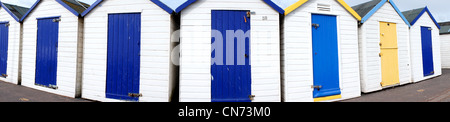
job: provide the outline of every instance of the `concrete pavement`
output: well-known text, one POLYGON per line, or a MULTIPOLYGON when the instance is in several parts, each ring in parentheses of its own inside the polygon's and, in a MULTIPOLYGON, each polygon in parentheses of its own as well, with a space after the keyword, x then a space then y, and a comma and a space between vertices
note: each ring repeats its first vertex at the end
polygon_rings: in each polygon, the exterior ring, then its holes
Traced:
POLYGON ((362 94, 362 96, 357 98, 341 101, 342 102, 450 102, 450 69, 443 69, 441 76, 430 79, 416 83, 410 84, 406 84, 404 85, 386 89, 381 91, 374 92, 366 94, 362 94))
POLYGON ((13 84, 2 81, 0 81, 0 102, 91 102, 88 100, 72 98, 61 96, 54 94, 41 91, 18 85, 13 84))

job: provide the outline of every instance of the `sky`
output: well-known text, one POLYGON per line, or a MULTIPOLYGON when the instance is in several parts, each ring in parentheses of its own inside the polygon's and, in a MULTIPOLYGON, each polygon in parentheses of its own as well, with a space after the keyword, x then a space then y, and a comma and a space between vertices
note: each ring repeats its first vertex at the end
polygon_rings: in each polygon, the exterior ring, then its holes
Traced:
MULTIPOLYGON (((400 10, 401 11, 405 11, 423 7, 427 6, 434 17, 438 22, 443 22, 450 21, 450 0, 393 0, 394 2, 400 10)), ((350 6, 354 6, 371 0, 343 0, 350 6)))
MULTIPOLYGON (((437 21, 440 22, 450 21, 450 0, 393 0, 401 11, 405 11, 409 10, 426 6, 428 6, 428 7, 437 21)), ((33 4, 36 0, 0 0, 1 1, 7 3, 12 3, 21 6, 32 6, 33 4)), ((366 2, 371 0, 344 0, 348 5, 353 6, 366 2)), ((95 2, 97 0, 79 0, 79 1, 91 4, 95 2)))

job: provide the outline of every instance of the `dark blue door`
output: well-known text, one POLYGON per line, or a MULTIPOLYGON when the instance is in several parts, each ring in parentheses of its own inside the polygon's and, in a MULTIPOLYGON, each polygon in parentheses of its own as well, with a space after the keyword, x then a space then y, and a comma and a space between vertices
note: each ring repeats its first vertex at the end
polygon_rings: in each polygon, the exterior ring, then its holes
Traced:
POLYGON ((338 95, 340 94, 339 79, 339 69, 338 50, 337 29, 336 16, 312 14, 312 34, 313 56, 313 73, 314 87, 313 96, 314 98, 338 95))
POLYGON ((6 77, 7 75, 7 65, 8 47, 8 41, 9 27, 9 23, 7 22, 0 22, 0 77, 6 77))
POLYGON ((140 53, 141 49, 140 45, 141 39, 141 13, 126 13, 124 14, 108 14, 108 29, 107 64, 106 93, 106 98, 134 101, 138 101, 139 94, 140 76, 140 53))
POLYGON ((37 36, 36 60, 35 83, 38 85, 55 88, 57 84, 57 58, 58 42, 58 38, 59 22, 54 20, 59 19, 59 16, 54 18, 46 18, 38 19, 37 36))
POLYGON ((433 30, 429 27, 421 27, 421 31, 422 47, 422 52, 423 68, 423 72, 424 76, 426 76, 433 75, 434 73, 433 54, 432 39, 432 34, 431 30, 433 30))
MULTIPOLYGON (((222 56, 215 54, 218 50, 212 51, 212 59, 221 58, 224 64, 212 63, 211 66, 211 94, 212 102, 251 102, 249 97, 251 94, 251 81, 250 50, 250 36, 249 38, 250 23, 249 11, 216 10, 212 12, 212 30, 217 30, 223 36, 222 40, 222 44, 217 44, 222 47, 223 47, 222 56)), ((212 43, 218 42, 220 41, 212 37, 212 43)), ((217 36, 212 33, 213 37, 217 36)))

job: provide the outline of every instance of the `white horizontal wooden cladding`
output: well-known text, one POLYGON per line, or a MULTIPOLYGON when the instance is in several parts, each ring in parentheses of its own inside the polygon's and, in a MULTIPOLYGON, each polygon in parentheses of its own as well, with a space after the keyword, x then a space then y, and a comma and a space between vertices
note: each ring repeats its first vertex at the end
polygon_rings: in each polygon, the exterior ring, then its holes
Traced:
POLYGON ((285 102, 313 102, 313 89, 311 87, 313 83, 312 34, 311 27, 311 14, 314 13, 330 15, 335 15, 337 19, 338 32, 339 60, 340 85, 342 98, 340 99, 346 99, 360 96, 359 60, 358 57, 358 22, 347 10, 334 0, 310 0, 297 9, 292 12, 285 17, 282 34, 282 56, 281 54, 282 66, 283 98, 285 102), (318 5, 330 5, 332 11, 318 11, 318 5))
POLYGON ((415 82, 421 81, 423 80, 441 75, 442 74, 441 65, 440 44, 439 29, 431 18, 428 13, 424 13, 416 22, 410 29, 410 33, 411 53, 411 61, 412 81, 415 82), (432 46, 433 58, 434 74, 430 76, 424 77, 423 72, 422 50, 422 46, 421 29, 422 26, 427 27, 431 27, 432 29, 432 46))
POLYGON ((84 98, 102 101, 120 101, 118 100, 110 99, 105 97, 106 85, 107 53, 108 14, 123 13, 141 13, 141 51, 140 84, 140 92, 143 96, 139 98, 139 101, 146 102, 168 102, 170 99, 171 87, 169 81, 170 80, 174 81, 170 74, 174 74, 172 70, 170 70, 171 37, 171 33, 174 29, 172 25, 171 15, 166 12, 149 0, 130 0, 126 2, 122 0, 104 0, 101 4, 92 10, 84 19, 84 45, 83 76, 82 97, 84 98))
POLYGON ((381 80, 381 61, 379 56, 380 50, 380 45, 379 47, 380 39, 380 27, 379 22, 389 22, 397 24, 397 32, 398 50, 399 72, 400 84, 405 84, 411 82, 411 71, 409 37, 409 28, 408 26, 389 3, 385 3, 382 7, 371 16, 359 29, 359 41, 360 61, 361 83, 361 90, 365 93, 383 89, 380 84, 381 80))
POLYGON ((76 75, 77 58, 78 24, 78 17, 73 14, 65 8, 60 4, 53 0, 41 0, 41 1, 23 22, 23 45, 22 80, 22 85, 36 89, 70 97, 75 97, 76 75), (53 16, 60 16, 61 20, 59 23, 58 46, 57 77, 57 83, 58 89, 52 89, 39 86, 35 85, 35 70, 36 58, 37 22, 36 18, 49 17, 53 16))
POLYGON ((256 13, 251 15, 251 68, 252 74, 251 78, 252 88, 252 94, 256 96, 253 102, 277 102, 281 101, 280 76, 280 51, 279 18, 279 14, 267 4, 260 0, 196 0, 198 1, 189 6, 181 12, 181 48, 180 71, 180 102, 211 102, 211 10, 249 10, 256 13), (263 17, 267 17, 267 20, 263 20, 263 17))
POLYGON ((450 47, 450 34, 443 34, 445 35, 440 35, 440 48, 441 58, 442 68, 448 68, 446 69, 450 68, 450 48, 447 47, 450 47))
POLYGON ((8 37, 8 44, 7 71, 6 69, 7 73, 8 76, 6 78, 0 77, 0 80, 12 83, 17 84, 19 79, 19 58, 20 38, 20 23, 15 20, 3 7, 0 7, 0 22, 9 22, 10 26, 9 24, 8 30, 9 28, 8 37))

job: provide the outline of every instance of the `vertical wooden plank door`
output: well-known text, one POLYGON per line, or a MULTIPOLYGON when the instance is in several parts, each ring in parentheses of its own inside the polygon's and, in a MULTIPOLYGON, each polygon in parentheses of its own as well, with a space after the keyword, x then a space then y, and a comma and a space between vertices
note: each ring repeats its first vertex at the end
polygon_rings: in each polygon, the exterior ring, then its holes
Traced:
POLYGON ((106 97, 108 98, 131 101, 138 101, 140 96, 139 94, 140 80, 140 53, 141 49, 140 45, 141 41, 141 13, 126 13, 122 14, 108 14, 108 26, 107 59, 107 67, 106 90, 106 97))
POLYGON ((336 16, 316 14, 312 14, 312 32, 313 64, 313 73, 314 87, 313 96, 316 101, 328 100, 327 96, 328 97, 339 98, 341 93, 339 84, 339 69, 338 46, 337 23, 336 16))
POLYGON ((53 88, 57 88, 57 62, 58 44, 59 22, 59 17, 51 17, 49 18, 44 18, 38 19, 37 27, 37 37, 36 60, 35 83, 35 84, 41 86, 53 88))
MULTIPOLYGON (((241 32, 243 34, 250 30, 250 17, 246 14, 249 14, 249 11, 243 10, 212 10, 212 30, 216 30, 221 32, 223 36, 223 58, 223 65, 215 63, 211 64, 211 96, 212 102, 251 102, 251 81, 250 50, 250 37, 243 38, 242 37, 235 37, 235 35, 228 35, 241 32), (227 31, 231 32, 233 33, 227 33, 227 31)), ((212 53, 212 58, 220 58, 215 56, 215 50, 212 53)), ((214 43, 216 39, 212 38, 212 43, 214 43)))
POLYGON ((399 78, 399 73, 398 52, 397 31, 397 27, 395 23, 381 22, 380 23, 380 55, 379 53, 381 60, 381 69, 382 79, 381 86, 388 86, 398 84, 400 83, 399 78))
POLYGON ((9 26, 9 22, 0 22, 0 77, 6 77, 7 75, 7 67, 8 49, 8 42, 9 26))
POLYGON ((433 52, 432 41, 432 28, 428 27, 421 27, 422 52, 423 70, 423 75, 425 76, 429 76, 434 74, 433 52))

